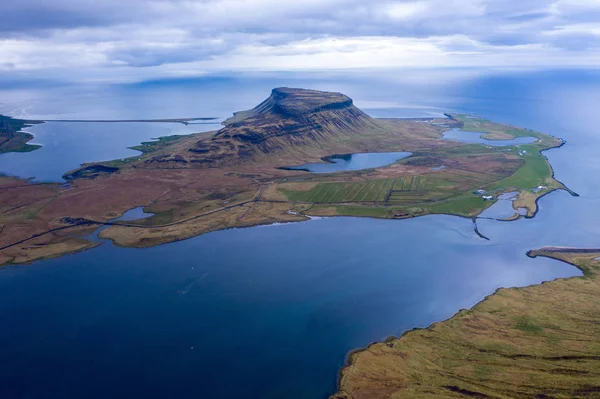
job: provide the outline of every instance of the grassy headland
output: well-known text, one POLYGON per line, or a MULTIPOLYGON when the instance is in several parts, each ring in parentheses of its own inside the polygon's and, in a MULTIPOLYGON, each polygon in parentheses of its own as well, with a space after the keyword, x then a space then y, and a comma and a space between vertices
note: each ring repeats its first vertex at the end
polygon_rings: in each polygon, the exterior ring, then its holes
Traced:
POLYGON ((33 139, 33 135, 21 131, 23 128, 28 127, 34 124, 43 123, 40 121, 28 121, 0 115, 0 154, 10 152, 27 152, 34 151, 42 146, 26 144, 33 139))
POLYGON ((342 370, 338 393, 331 397, 336 399, 421 398, 585 398, 600 397, 600 288, 600 250, 587 250, 564 248, 544 248, 527 253, 532 257, 542 256, 560 260, 574 265, 583 272, 583 276, 554 281, 522 288, 500 289, 469 310, 463 310, 450 319, 433 325, 428 328, 410 331, 401 337, 374 344, 349 356, 349 365, 342 370))

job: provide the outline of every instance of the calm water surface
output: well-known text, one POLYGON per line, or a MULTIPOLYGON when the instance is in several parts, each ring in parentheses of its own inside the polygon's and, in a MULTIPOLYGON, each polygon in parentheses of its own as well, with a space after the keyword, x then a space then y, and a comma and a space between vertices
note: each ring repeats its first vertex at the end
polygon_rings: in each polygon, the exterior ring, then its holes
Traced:
POLYGON ((154 215, 153 213, 147 213, 143 211, 143 207, 137 207, 129 210, 124 213, 121 217, 114 219, 110 221, 130 221, 137 220, 145 218, 147 218, 154 215))
POLYGON ((40 149, 27 153, 8 153, 0 156, 0 173, 28 178, 32 177, 36 181, 62 181, 62 176, 65 172, 79 167, 82 163, 112 160, 134 156, 142 153, 127 148, 162 136, 190 134, 205 131, 216 130, 221 127, 218 123, 212 124, 195 124, 185 125, 177 123, 108 123, 86 122, 69 123, 65 122, 50 122, 33 126, 25 130, 36 136, 30 143, 43 145, 40 149))
POLYGON ((118 392, 118 397, 186 397, 319 398, 334 389, 335 376, 348 350, 405 330, 449 317, 459 309, 469 307, 499 286, 525 285, 551 278, 577 274, 572 267, 545 259, 531 260, 523 254, 534 243, 515 245, 498 241, 486 242, 474 236, 470 220, 444 216, 410 220, 405 222, 346 218, 321 219, 303 223, 216 232, 181 242, 144 250, 116 248, 108 244, 84 253, 38 263, 28 267, 10 267, 0 273, 1 298, 0 317, 11 327, 0 330, 0 342, 12 342, 1 347, 0 379, 10 397, 108 397, 118 392))
MULTIPOLYGON (((216 110, 225 91, 232 99, 233 108, 214 117, 257 104, 273 86, 290 85, 342 91, 354 97, 357 104, 376 116, 425 116, 445 112, 463 112, 564 137, 568 145, 546 152, 557 178, 581 195, 578 199, 562 191, 546 195, 540 202, 540 211, 534 219, 506 222, 484 219, 478 221, 479 228, 491 241, 482 240, 473 233, 471 220, 448 216, 430 216, 403 221, 348 218, 319 219, 301 223, 220 231, 180 242, 142 250, 115 247, 108 243, 87 252, 23 266, 0 269, 0 396, 11 398, 115 397, 178 398, 322 398, 334 389, 337 372, 349 350, 450 316, 461 308, 468 308, 500 286, 524 285, 579 274, 576 269, 549 259, 528 259, 525 251, 545 245, 599 246, 600 238, 600 162, 596 159, 600 141, 596 133, 596 115, 600 100, 600 76, 592 73, 559 72, 522 75, 477 76, 448 84, 431 79, 403 82, 392 76, 384 82, 339 80, 285 81, 285 77, 270 83, 263 81, 164 86, 156 85, 123 89, 119 99, 144 98, 145 109, 139 115, 123 106, 131 115, 112 114, 109 101, 98 100, 103 117, 181 117, 181 112, 165 115, 152 108, 151 93, 175 100, 182 111, 196 99, 213 96, 216 110), (232 96, 242 85, 241 97, 232 96)), ((58 112, 26 99, 3 108, 35 110, 39 114, 58 112)))
POLYGON ((297 170, 304 170, 313 173, 328 173, 346 171, 353 171, 379 167, 391 164, 413 154, 409 152, 382 152, 380 153, 361 153, 338 155, 334 155, 326 159, 329 162, 315 163, 311 163, 295 166, 286 167, 286 169, 297 170))
POLYGON ((538 140, 534 137, 527 136, 523 137, 519 137, 509 140, 491 140, 481 137, 487 133, 464 131, 456 128, 443 133, 443 139, 451 140, 469 143, 485 144, 492 146, 507 146, 523 144, 531 144, 538 140))

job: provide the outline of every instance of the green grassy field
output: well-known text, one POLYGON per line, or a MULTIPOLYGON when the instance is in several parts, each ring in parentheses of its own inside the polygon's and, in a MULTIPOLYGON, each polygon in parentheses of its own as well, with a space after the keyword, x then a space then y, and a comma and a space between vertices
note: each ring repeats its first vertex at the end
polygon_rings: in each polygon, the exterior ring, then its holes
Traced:
POLYGON ((102 162, 102 164, 106 166, 119 168, 127 165, 137 163, 140 159, 141 155, 156 152, 165 148, 172 144, 178 143, 177 141, 185 139, 189 137, 189 135, 173 135, 169 136, 164 136, 152 141, 144 142, 138 145, 129 147, 130 149, 142 152, 142 154, 120 159, 102 162))
POLYGON ((444 170, 439 173, 373 180, 365 182, 335 182, 319 183, 309 190, 305 191, 300 191, 281 189, 289 200, 297 202, 316 203, 360 203, 392 206, 431 205, 431 212, 438 213, 454 213, 462 215, 469 215, 478 209, 484 209, 491 203, 482 200, 480 196, 473 194, 472 190, 484 187, 493 179, 499 179, 494 175, 458 170, 444 170))
POLYGON ((153 141, 143 142, 139 145, 128 147, 131 149, 139 151, 143 153, 149 153, 157 151, 164 148, 169 145, 179 140, 186 138, 188 136, 182 135, 173 135, 167 136, 160 137, 153 141))
POLYGON ((282 189, 290 201, 320 203, 368 202, 375 202, 379 203, 390 202, 394 202, 393 198, 399 198, 403 195, 407 195, 415 197, 421 196, 426 190, 427 181, 425 177, 419 176, 408 176, 395 178, 381 179, 365 182, 346 182, 318 183, 313 189, 306 191, 296 191, 282 189))
POLYGON ((472 217, 477 215, 495 203, 492 201, 485 201, 479 196, 469 193, 458 197, 454 197, 450 200, 442 202, 432 205, 429 209, 431 213, 450 214, 469 217, 472 217))
POLYGON ((466 131, 487 133, 490 134, 495 132, 499 132, 510 135, 514 137, 523 137, 528 136, 535 137, 539 139, 543 139, 545 135, 539 133, 529 129, 500 124, 481 118, 464 114, 452 114, 453 118, 463 123, 462 130, 466 131))
POLYGON ((547 185, 552 183, 548 180, 552 174, 551 168, 543 154, 541 154, 538 146, 534 145, 521 145, 518 149, 527 151, 527 153, 521 157, 525 161, 525 165, 518 170, 511 176, 500 181, 496 184, 492 185, 491 189, 500 190, 510 188, 522 188, 529 189, 534 188, 540 185, 547 185))
POLYGON ((337 214, 347 216, 365 216, 379 218, 385 218, 389 216, 391 211, 388 207, 360 206, 345 205, 336 206, 337 214))

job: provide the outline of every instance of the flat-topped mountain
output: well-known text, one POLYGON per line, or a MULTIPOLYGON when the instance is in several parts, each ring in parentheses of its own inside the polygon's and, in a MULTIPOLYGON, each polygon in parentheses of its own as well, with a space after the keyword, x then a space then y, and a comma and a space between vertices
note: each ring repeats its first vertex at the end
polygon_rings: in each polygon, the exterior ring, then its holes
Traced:
POLYGON ((239 163, 253 157, 294 148, 318 145, 322 142, 346 136, 366 134, 383 128, 374 120, 352 104, 352 99, 340 93, 290 88, 275 88, 267 99, 253 109, 237 113, 222 123, 226 126, 208 140, 200 140, 189 150, 192 154, 189 161, 208 166, 219 166, 239 163))
POLYGON ((279 115, 283 117, 296 117, 306 114, 327 110, 348 108, 353 106, 352 99, 340 93, 319 91, 313 90, 281 87, 273 89, 270 97, 253 109, 235 113, 233 117, 226 120, 223 124, 227 126, 238 123, 251 117, 255 117, 271 113, 279 115))

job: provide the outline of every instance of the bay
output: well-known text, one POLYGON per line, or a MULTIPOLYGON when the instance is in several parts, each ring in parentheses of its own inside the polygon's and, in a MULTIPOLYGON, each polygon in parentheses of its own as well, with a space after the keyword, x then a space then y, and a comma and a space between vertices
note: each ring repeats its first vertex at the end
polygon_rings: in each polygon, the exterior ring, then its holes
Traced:
MULTIPOLYGON (((447 72, 433 71, 428 79, 415 79, 409 74, 368 77, 337 76, 294 78, 287 76, 144 84, 105 89, 111 96, 100 97, 74 92, 71 102, 63 96, 60 105, 45 106, 41 95, 16 95, 0 109, 26 109, 30 114, 49 115, 71 107, 70 117, 155 118, 228 115, 235 110, 250 108, 267 96, 271 87, 283 85, 342 91, 354 98, 357 105, 373 116, 423 117, 458 111, 563 137, 567 145, 546 152, 557 178, 581 196, 573 197, 562 190, 541 198, 537 217, 510 222, 479 219, 478 228, 490 241, 483 240, 474 233, 471 220, 447 215, 428 216, 409 220, 382 220, 354 218, 329 218, 300 223, 219 231, 184 241, 146 249, 119 248, 107 243, 90 251, 22 266, 0 268, 0 393, 11 398, 109 397, 256 398, 321 398, 334 391, 337 373, 349 351, 416 327, 424 327, 471 306, 499 287, 520 286, 581 274, 574 268, 554 260, 526 258, 525 251, 547 245, 597 247, 600 241, 600 163, 597 159, 596 111, 600 103, 600 75, 594 72, 569 70, 532 73, 478 73, 458 79, 440 78, 447 72), (85 110, 78 110, 76 98, 87 98, 85 110), (160 93, 168 103, 159 108, 160 93)), ((118 142, 109 152, 87 153, 84 158, 112 158, 131 143, 118 142)), ((84 146, 89 140, 84 135, 78 137, 84 146)), ((42 162, 29 170, 39 173, 42 162)))

